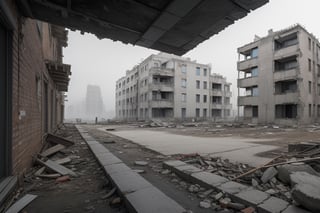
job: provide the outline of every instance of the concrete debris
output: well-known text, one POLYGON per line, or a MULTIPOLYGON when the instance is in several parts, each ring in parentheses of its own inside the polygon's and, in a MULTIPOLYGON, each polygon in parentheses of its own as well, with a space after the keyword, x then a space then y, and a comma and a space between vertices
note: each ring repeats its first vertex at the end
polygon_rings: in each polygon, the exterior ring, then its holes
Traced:
POLYGON ((188 191, 192 193, 198 193, 200 190, 200 186, 195 185, 191 185, 188 187, 188 191))
POLYGON ((267 169, 263 174, 261 178, 262 183, 265 183, 272 179, 273 177, 277 175, 278 171, 273 167, 271 167, 267 169))
POLYGON ((62 176, 57 178, 56 181, 57 183, 61 183, 65 182, 70 181, 70 177, 66 175, 67 176, 62 176))
POLYGON ((166 175, 170 174, 172 172, 170 170, 166 169, 162 171, 161 170, 161 174, 166 175))
POLYGON ((138 166, 147 166, 148 164, 148 162, 144 161, 135 161, 135 163, 134 164, 138 166))
POLYGON ((110 206, 114 207, 120 205, 122 200, 121 199, 120 197, 115 197, 117 198, 112 199, 109 204, 110 204, 110 206))
POLYGON ((291 184, 294 186, 292 190, 292 196, 295 201, 306 208, 312 211, 313 212, 320 212, 320 177, 313 175, 310 174, 306 172, 294 172, 294 173, 290 175, 291 180, 291 184))
POLYGON ((256 212, 255 208, 251 207, 247 207, 247 208, 241 210, 241 213, 252 213, 256 212))
POLYGON ((200 202, 199 205, 202 209, 203 208, 207 209, 211 207, 211 203, 210 200, 204 200, 200 202))
POLYGON ((212 189, 210 189, 203 192, 200 192, 198 195, 199 198, 205 198, 209 196, 214 190, 212 189))
POLYGON ((104 200, 109 198, 116 192, 117 188, 115 187, 111 189, 107 194, 102 196, 101 199, 104 200))
POLYGON ((137 169, 133 169, 133 171, 139 174, 145 173, 145 170, 137 169))
POLYGON ((277 168, 278 172, 278 179, 285 184, 290 184, 290 175, 295 172, 306 172, 310 174, 319 176, 319 174, 310 166, 306 164, 292 165, 294 164, 289 164, 287 165, 278 166, 277 168))
POLYGON ((221 192, 220 192, 214 196, 214 200, 217 201, 218 201, 225 195, 221 192))

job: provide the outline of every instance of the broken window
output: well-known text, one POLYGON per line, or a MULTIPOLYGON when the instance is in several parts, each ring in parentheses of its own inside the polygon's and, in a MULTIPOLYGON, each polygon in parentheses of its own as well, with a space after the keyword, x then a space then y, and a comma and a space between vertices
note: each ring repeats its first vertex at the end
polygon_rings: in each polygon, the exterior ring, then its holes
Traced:
POLYGON ((308 59, 308 69, 310 72, 312 68, 311 65, 311 59, 308 59))
POLYGON ((222 85, 221 84, 213 83, 212 84, 212 89, 215 90, 221 91, 222 89, 222 85))
POLYGON ((221 109, 212 109, 211 113, 212 111, 212 117, 221 117, 222 111, 221 109))
POLYGON ((184 118, 186 117, 186 108, 181 108, 181 117, 184 118))
POLYGON ((207 89, 207 81, 203 81, 203 89, 207 89))
POLYGON ((203 70, 203 75, 206 76, 207 76, 207 69, 205 67, 203 70))
POLYGON ((275 108, 275 117, 278 118, 288 118, 293 119, 297 117, 297 104, 283 104, 281 105, 276 105, 275 108))
POLYGON ((312 92, 312 82, 310 81, 308 81, 308 86, 309 94, 313 93, 312 92))
POLYGON ((283 81, 275 82, 275 94, 281 94, 285 93, 296 92, 297 90, 297 80, 289 80, 287 81, 283 81))
POLYGON ((203 95, 203 102, 206 103, 207 103, 207 95, 203 95))
POLYGON ((196 82, 196 88, 199 89, 200 89, 200 81, 198 79, 196 82))
POLYGON ((181 100, 182 102, 186 102, 186 93, 182 93, 181 96, 181 100))
POLYGON ((217 104, 222 104, 222 97, 220 96, 212 96, 212 103, 217 104))
POLYGON ((258 117, 258 106, 252 106, 252 117, 254 118, 258 117))
POLYGON ((186 88, 187 79, 186 81, 186 79, 181 79, 181 87, 186 88))
POLYGON ((200 117, 200 109, 198 108, 196 108, 196 116, 197 118, 200 117))
POLYGON ((196 102, 199 103, 200 101, 200 94, 196 94, 196 102))
POLYGON ((206 118, 207 116, 207 109, 205 107, 203 110, 203 117, 206 118))
POLYGON ((196 67, 196 75, 199 76, 200 76, 200 67, 196 67))

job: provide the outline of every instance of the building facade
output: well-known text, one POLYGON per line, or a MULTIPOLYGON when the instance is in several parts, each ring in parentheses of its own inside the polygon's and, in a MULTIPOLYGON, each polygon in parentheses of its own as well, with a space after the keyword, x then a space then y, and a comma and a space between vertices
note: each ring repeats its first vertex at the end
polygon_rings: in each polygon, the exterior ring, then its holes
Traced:
MULTIPOLYGON (((59 124, 63 123, 64 111, 64 92, 67 91, 70 72, 70 65, 63 64, 62 59, 62 48, 67 46, 67 32, 64 28, 52 25, 46 23, 23 17, 18 11, 15 1, 6 0, 0 2, 0 185, 8 183, 8 178, 22 177, 32 165, 33 159, 42 148, 45 134, 49 132, 54 132, 59 124)), ((0 200, 0 207, 6 197, 2 194, 0 200)))
POLYGON ((238 105, 239 111, 243 109, 243 117, 245 121, 256 123, 272 123, 288 125, 297 124, 306 124, 314 122, 318 120, 320 111, 320 64, 320 45, 318 40, 302 26, 298 24, 289 28, 275 32, 269 30, 268 35, 262 38, 256 37, 254 42, 248 44, 238 48, 239 57, 238 68, 238 92, 239 90, 238 105))
POLYGON ((119 79, 116 83, 116 118, 120 120, 139 120, 162 119, 187 119, 220 120, 229 118, 232 110, 232 106, 230 101, 231 95, 230 88, 231 84, 227 82, 225 78, 220 75, 211 72, 211 66, 197 63, 196 61, 192 61, 188 58, 184 58, 168 54, 160 53, 157 55, 151 55, 141 63, 137 65, 132 69, 126 72, 126 76, 119 79))
POLYGON ((105 110, 104 109, 103 102, 102 98, 101 91, 100 87, 96 85, 88 85, 87 88, 85 101, 86 111, 85 115, 87 116, 87 119, 90 118, 93 120, 97 117, 98 118, 102 118, 105 110))

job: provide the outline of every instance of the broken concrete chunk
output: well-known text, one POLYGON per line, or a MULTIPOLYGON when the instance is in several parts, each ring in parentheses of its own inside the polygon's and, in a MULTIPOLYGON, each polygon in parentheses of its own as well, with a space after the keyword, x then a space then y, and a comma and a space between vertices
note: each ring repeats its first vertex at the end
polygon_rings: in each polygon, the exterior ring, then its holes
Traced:
POLYGON ((203 208, 207 209, 211 207, 211 202, 208 200, 203 200, 205 201, 201 201, 199 204, 200 207, 203 208))
POLYGON ((267 169, 263 174, 261 178, 262 183, 266 183, 270 180, 275 176, 276 176, 278 172, 276 168, 272 167, 271 167, 267 169))
POLYGON ((247 207, 249 208, 242 209, 241 212, 244 213, 254 213, 255 212, 255 208, 251 207, 247 207))
POLYGON ((298 165, 294 165, 289 164, 280 166, 277 167, 278 171, 278 179, 284 183, 287 184, 291 183, 290 182, 290 175, 295 172, 306 172, 312 175, 320 176, 319 175, 311 166, 310 166, 306 164, 298 165))
POLYGON ((135 161, 135 165, 141 166, 145 166, 148 165, 148 162, 144 161, 135 161))
POLYGON ((320 177, 313 175, 310 174, 306 172, 294 172, 294 173, 290 175, 291 181, 294 186, 292 190, 292 196, 295 201, 313 212, 320 212, 320 177))

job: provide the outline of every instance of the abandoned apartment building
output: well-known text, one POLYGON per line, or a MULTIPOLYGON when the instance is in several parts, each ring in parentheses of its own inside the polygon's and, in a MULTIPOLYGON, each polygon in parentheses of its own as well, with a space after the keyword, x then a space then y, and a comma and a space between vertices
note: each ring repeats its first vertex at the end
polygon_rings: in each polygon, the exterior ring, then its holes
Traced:
POLYGON ((174 118, 175 119, 209 119, 216 120, 227 119, 231 116, 232 105, 230 102, 231 95, 230 88, 231 84, 227 82, 225 78, 220 75, 215 73, 211 73, 211 66, 198 63, 189 59, 163 53, 150 56, 131 70, 127 71, 125 76, 119 79, 116 83, 116 118, 122 120, 133 120, 166 119, 174 118))
POLYGON ((300 25, 298 24, 286 29, 275 32, 269 29, 268 36, 261 38, 255 36, 255 41, 238 48, 239 57, 238 68, 238 93, 239 91, 238 104, 239 110, 243 110, 244 120, 253 123, 273 123, 286 125, 299 124, 306 124, 316 122, 320 115, 320 44, 317 38, 300 25))

